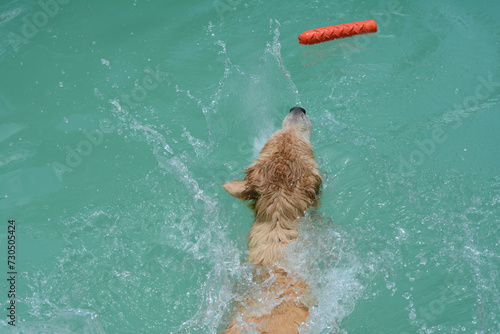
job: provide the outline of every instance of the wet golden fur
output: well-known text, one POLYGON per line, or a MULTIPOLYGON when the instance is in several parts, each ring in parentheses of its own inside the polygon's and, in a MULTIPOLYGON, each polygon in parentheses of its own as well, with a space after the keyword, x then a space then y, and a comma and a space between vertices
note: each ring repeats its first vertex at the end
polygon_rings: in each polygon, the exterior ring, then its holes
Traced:
POLYGON ((321 183, 321 179, 309 140, 310 130, 310 122, 305 114, 300 116, 309 122, 309 128, 304 130, 302 120, 290 122, 285 118, 283 129, 278 131, 268 140, 254 164, 247 168, 244 180, 226 182, 223 186, 231 195, 249 201, 256 217, 249 235, 248 246, 250 252, 249 261, 257 267, 255 278, 261 290, 251 292, 241 307, 239 313, 244 322, 238 321, 235 317, 224 333, 244 333, 251 329, 261 333, 280 334, 298 333, 298 329, 307 319, 309 311, 302 299, 307 287, 305 283, 287 273, 282 267, 284 250, 289 243, 294 241, 298 235, 298 223, 308 207, 317 203, 321 183))

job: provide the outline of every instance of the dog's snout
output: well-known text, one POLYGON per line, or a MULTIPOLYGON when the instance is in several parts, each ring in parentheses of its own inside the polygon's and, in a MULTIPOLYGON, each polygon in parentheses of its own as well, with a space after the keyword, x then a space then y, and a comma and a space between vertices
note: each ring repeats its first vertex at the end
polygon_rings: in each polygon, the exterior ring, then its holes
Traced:
POLYGON ((289 129, 293 129, 300 132, 308 140, 310 135, 312 126, 311 122, 306 114, 306 110, 298 106, 290 109, 290 113, 286 116, 283 122, 283 129, 285 130, 289 129))
POLYGON ((300 107, 294 107, 290 109, 290 113, 295 112, 293 111, 302 112, 304 114, 306 114, 306 110, 300 107))

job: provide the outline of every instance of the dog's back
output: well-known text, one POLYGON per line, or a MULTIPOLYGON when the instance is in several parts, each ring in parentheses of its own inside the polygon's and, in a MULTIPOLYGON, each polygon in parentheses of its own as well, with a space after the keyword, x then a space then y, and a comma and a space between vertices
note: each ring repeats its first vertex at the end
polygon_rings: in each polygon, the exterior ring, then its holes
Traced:
POLYGON ((242 181, 231 181, 224 184, 224 188, 233 196, 250 201, 255 214, 255 220, 250 232, 248 243, 250 252, 249 261, 258 267, 256 278, 262 288, 248 296, 241 308, 241 315, 232 321, 225 333, 242 333, 254 330, 264 333, 297 333, 301 324, 306 321, 309 313, 308 308, 299 298, 305 294, 306 284, 286 273, 282 267, 284 247, 298 237, 298 222, 304 215, 307 208, 316 202, 321 183, 321 179, 309 140, 312 125, 303 108, 294 107, 283 122, 283 129, 276 132, 265 145, 255 163, 246 170, 246 178, 242 181))

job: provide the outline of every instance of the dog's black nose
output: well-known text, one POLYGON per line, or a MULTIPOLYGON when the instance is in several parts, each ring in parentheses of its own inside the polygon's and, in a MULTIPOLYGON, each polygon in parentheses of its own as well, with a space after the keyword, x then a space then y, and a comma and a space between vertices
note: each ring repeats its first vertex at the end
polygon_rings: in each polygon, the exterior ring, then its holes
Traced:
POLYGON ((290 109, 290 112, 296 111, 300 111, 305 114, 306 114, 306 113, 305 109, 304 109, 300 107, 294 107, 290 109))

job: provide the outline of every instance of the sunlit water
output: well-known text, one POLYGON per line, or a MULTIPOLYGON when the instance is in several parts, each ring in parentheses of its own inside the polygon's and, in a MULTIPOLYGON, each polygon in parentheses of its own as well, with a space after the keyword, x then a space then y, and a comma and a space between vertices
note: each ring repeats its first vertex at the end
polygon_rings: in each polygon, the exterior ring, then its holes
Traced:
MULTIPOLYGON (((10 326, 5 315, 0 317, 1 333, 215 333, 224 329, 238 300, 254 285, 251 266, 247 263, 246 240, 252 221, 250 209, 224 192, 221 182, 242 178, 244 171, 293 105, 304 106, 314 125, 312 141, 324 180, 320 209, 310 211, 302 221, 299 239, 287 250, 288 268, 308 281, 313 305, 302 333, 499 333, 500 137, 499 4, 486 0, 467 5, 453 1, 313 2, 220 1, 199 3, 65 1, 38 3, 27 1, 9 1, 0 6, 0 62, 1 66, 0 121, 0 245, 7 243, 7 219, 17 220, 17 326, 10 326), (296 35, 311 28, 375 18, 379 32, 307 47, 298 44, 296 35)), ((8 306, 6 248, 1 246, 0 299, 4 315, 8 306)))

